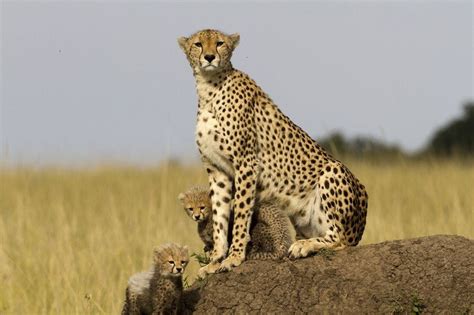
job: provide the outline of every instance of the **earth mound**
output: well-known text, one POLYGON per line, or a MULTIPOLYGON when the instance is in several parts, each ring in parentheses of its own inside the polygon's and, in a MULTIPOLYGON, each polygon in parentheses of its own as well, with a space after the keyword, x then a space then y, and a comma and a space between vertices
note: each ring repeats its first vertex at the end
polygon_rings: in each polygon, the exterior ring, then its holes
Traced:
POLYGON ((212 275, 186 290, 184 296, 184 313, 209 314, 250 313, 275 313, 279 314, 300 313, 417 313, 425 312, 432 313, 469 314, 474 310, 474 241, 460 236, 434 236, 386 242, 349 248, 337 252, 323 251, 314 256, 297 260, 269 261, 247 261, 231 272, 212 275))

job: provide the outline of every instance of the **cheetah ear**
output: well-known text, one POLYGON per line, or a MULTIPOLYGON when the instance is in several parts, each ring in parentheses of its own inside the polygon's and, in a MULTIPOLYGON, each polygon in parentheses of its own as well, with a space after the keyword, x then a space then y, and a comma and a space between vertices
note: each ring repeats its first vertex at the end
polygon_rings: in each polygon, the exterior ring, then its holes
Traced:
POLYGON ((180 193, 178 196, 178 200, 182 202, 183 202, 185 198, 185 194, 184 193, 180 193))
POLYGON ((161 249, 162 251, 161 247, 155 247, 153 250, 153 261, 158 261, 161 254, 161 249))
POLYGON ((238 45, 240 41, 240 35, 238 33, 234 33, 234 34, 229 35, 229 37, 232 42, 232 49, 235 49, 238 45))
POLYGON ((179 45, 184 52, 187 53, 187 48, 188 38, 184 37, 179 37, 177 40, 179 45))

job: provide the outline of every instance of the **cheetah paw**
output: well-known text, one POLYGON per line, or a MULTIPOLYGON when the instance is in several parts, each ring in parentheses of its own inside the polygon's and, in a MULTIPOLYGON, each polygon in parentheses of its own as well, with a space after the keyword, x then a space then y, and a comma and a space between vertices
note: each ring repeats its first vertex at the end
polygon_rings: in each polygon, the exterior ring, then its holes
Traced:
POLYGON ((236 267, 240 265, 245 259, 245 257, 235 256, 237 255, 229 255, 229 257, 228 257, 222 262, 218 271, 221 272, 229 271, 232 270, 233 267, 236 267))
POLYGON ((298 240, 291 245, 289 249, 289 254, 290 258, 303 258, 308 256, 313 253, 317 250, 315 247, 314 242, 310 240, 298 240))
POLYGON ((220 266, 220 263, 218 262, 212 262, 207 265, 199 269, 198 273, 198 277, 201 278, 205 278, 208 274, 212 274, 217 272, 220 266))

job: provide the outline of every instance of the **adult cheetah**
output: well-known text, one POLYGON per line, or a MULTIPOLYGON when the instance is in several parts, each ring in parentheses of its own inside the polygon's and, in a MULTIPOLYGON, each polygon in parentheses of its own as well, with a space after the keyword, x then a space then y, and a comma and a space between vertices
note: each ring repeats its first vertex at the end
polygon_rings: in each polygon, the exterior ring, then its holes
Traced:
POLYGON ((246 74, 233 68, 230 59, 241 37, 237 34, 227 35, 219 31, 206 29, 187 37, 177 39, 192 68, 196 83, 198 102, 196 141, 209 178, 213 212, 214 229, 213 236, 215 245, 211 257, 211 263, 200 270, 200 274, 211 273, 221 270, 228 270, 244 262, 253 207, 256 200, 263 201, 272 200, 285 209, 297 231, 297 240, 289 249, 290 257, 305 257, 322 248, 338 249, 357 245, 361 238, 365 227, 368 197, 364 187, 342 163, 332 157, 305 132, 284 115, 265 92, 246 74), (227 257, 227 232, 232 198, 234 206, 234 219, 232 243, 227 257))

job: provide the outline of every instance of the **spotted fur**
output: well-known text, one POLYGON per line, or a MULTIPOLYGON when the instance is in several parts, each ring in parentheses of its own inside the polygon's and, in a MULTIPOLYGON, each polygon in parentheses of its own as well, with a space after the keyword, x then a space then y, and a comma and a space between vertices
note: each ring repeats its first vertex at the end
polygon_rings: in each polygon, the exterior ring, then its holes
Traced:
POLYGON ((178 40, 193 70, 198 96, 198 109, 196 133, 196 140, 203 162, 208 174, 211 191, 214 227, 213 231, 214 249, 211 255, 211 263, 200 270, 200 274, 210 273, 220 270, 228 270, 240 264, 245 258, 253 207, 256 201, 277 200, 279 208, 285 209, 297 231, 298 239, 289 250, 291 257, 305 257, 322 248, 342 249, 346 246, 355 246, 360 241, 365 227, 368 197, 364 187, 345 165, 331 156, 305 132, 285 116, 265 92, 246 74, 233 68, 230 60, 233 52, 239 41, 238 34, 228 35, 216 30, 202 30, 187 38, 183 37, 178 40), (228 253, 227 235, 232 201, 234 205, 233 240, 228 253))
MULTIPOLYGON (((247 246, 247 250, 248 259, 281 259, 286 255, 291 243, 290 223, 287 216, 282 210, 277 208, 273 203, 266 202, 261 204, 257 203, 254 210, 250 232, 250 236, 251 240, 247 246)), ((207 252, 212 250, 214 245, 213 238, 213 222, 211 214, 211 200, 209 196, 209 191, 206 187, 198 186, 192 188, 185 192, 180 194, 179 197, 187 214, 198 223, 198 234, 205 245, 204 250, 207 252), (199 211, 199 216, 194 215, 199 211)), ((228 236, 229 242, 232 236, 229 230, 228 236)))
POLYGON ((186 246, 182 246, 175 244, 167 244, 156 248, 154 251, 154 259, 152 267, 147 271, 135 274, 129 280, 125 295, 126 295, 121 315, 160 314, 177 314, 179 310, 180 301, 183 288, 182 281, 182 275, 189 261, 188 250, 186 246))

